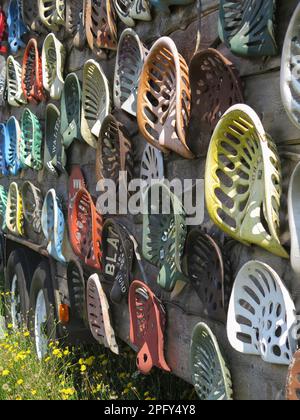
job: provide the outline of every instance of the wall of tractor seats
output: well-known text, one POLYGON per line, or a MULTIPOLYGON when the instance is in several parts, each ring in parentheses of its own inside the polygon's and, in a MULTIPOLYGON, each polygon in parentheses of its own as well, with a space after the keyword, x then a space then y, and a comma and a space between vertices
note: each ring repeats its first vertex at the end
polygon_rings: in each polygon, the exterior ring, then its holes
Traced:
MULTIPOLYGON (((217 337, 231 372, 233 385, 234 399, 281 399, 285 397, 285 387, 287 376, 287 366, 266 363, 259 357, 235 352, 229 343, 224 323, 213 321, 204 316, 203 306, 194 290, 189 285, 174 300, 156 284, 158 272, 153 266, 144 262, 147 275, 151 280, 151 288, 164 301, 167 312, 167 324, 165 342, 165 356, 169 366, 175 375, 191 383, 190 347, 193 327, 201 321, 206 322, 217 337)), ((283 191, 281 203, 281 242, 288 251, 290 244, 287 204, 288 188, 292 173, 298 158, 297 141, 299 137, 299 129, 289 121, 281 99, 280 90, 280 54, 271 57, 251 58, 241 58, 234 54, 220 41, 218 31, 219 1, 202 0, 203 17, 201 23, 201 49, 212 47, 216 48, 233 63, 240 73, 245 103, 253 108, 261 118, 264 128, 278 145, 293 145, 292 149, 279 147, 283 173, 283 191)), ((170 14, 153 12, 153 20, 149 22, 137 22, 135 30, 148 48, 161 36, 168 35, 174 40, 179 51, 189 64, 195 50, 199 24, 196 4, 172 7, 170 14)), ((290 292, 298 312, 299 308, 299 281, 292 270, 289 260, 280 258, 258 247, 247 247, 240 243, 225 240, 224 235, 212 222, 206 209, 204 227, 220 244, 222 248, 227 248, 232 270, 233 280, 243 265, 249 261, 257 260, 266 263, 276 271, 290 292)), ((73 46, 73 42, 61 28, 56 35, 64 44, 68 51, 64 75, 74 71, 82 82, 82 71, 84 64, 88 59, 93 58, 99 61, 111 86, 113 86, 115 56, 96 58, 86 44, 81 52, 73 46)), ((68 190, 68 176, 62 175, 58 178, 52 176, 45 170, 38 172, 30 170, 23 171, 19 177, 4 177, 0 183, 6 187, 14 180, 21 186, 25 180, 29 180, 39 187, 45 195, 50 188, 54 188, 62 201, 65 214, 67 210, 68 190)), ((206 154, 204 150, 204 157, 191 160, 184 159, 173 153, 165 159, 165 176, 170 179, 177 178, 205 179, 206 154)), ((68 151, 68 167, 73 164, 81 164, 89 192, 96 197, 95 151, 85 143, 75 142, 68 151)), ((114 109, 112 114, 126 126, 133 143, 136 176, 138 176, 142 156, 146 143, 143 137, 139 134, 136 120, 120 110, 114 109)), ((277 4, 275 33, 279 52, 281 52, 287 28, 298 2, 294 0, 279 0, 277 4)), ((129 343, 129 315, 126 303, 112 306, 113 318, 116 335, 129 343)), ((134 218, 129 217, 121 220, 141 243, 142 239, 142 225, 134 218)), ((20 120, 23 109, 5 106, 0 109, 0 120, 4 122, 13 114, 20 120)), ((46 102, 27 106, 36 114, 44 130, 46 102)), ((37 39, 40 52, 46 35, 38 35, 37 39)), ((14 57, 22 64, 24 50, 20 50, 14 57)), ((123 23, 118 20, 118 36, 125 27, 123 23)), ((2 5, 6 11, 9 1, 3 0, 2 5)), ((28 41, 34 34, 28 34, 24 40, 28 41)), ((136 264, 136 276, 140 272, 136 264)))

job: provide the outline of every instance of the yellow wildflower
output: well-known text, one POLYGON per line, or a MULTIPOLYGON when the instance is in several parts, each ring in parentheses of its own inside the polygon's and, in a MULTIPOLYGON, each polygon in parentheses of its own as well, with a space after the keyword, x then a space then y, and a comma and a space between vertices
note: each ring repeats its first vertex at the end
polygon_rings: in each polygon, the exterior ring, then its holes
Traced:
POLYGON ((32 391, 31 389, 31 395, 34 396, 37 394, 37 391, 33 389, 32 391))
POLYGON ((85 360, 85 364, 90 367, 94 363, 95 359, 95 358, 96 357, 93 356, 89 357, 89 358, 85 360))
POLYGON ((30 335, 31 334, 27 331, 26 332, 25 331, 23 335, 25 336, 23 337, 29 337, 30 335))
POLYGON ((2 371, 2 376, 8 376, 10 373, 10 371, 6 369, 2 371))
POLYGON ((21 396, 17 396, 16 399, 16 401, 21 401, 22 399, 22 397, 21 396))
POLYGON ((82 373, 86 371, 87 369, 87 367, 83 364, 82 363, 80 370, 82 373))
POLYGON ((13 328, 13 324, 9 323, 7 326, 8 329, 12 329, 13 328))
POLYGON ((19 386, 23 385, 24 381, 23 379, 19 379, 17 382, 18 387, 19 386))

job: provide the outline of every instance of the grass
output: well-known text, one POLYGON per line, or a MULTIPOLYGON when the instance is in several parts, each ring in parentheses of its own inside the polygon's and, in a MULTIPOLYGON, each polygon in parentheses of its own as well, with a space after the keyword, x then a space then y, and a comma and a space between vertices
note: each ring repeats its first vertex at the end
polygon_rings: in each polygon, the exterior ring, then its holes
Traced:
POLYGON ((126 400, 144 399, 149 400, 173 400, 192 399, 196 396, 193 387, 169 374, 155 368, 149 376, 144 376, 136 369, 136 354, 126 345, 120 345, 120 355, 116 356, 100 345, 75 348, 61 347, 59 342, 51 342, 48 358, 41 362, 36 357, 33 341, 28 331, 14 331, 10 324, 5 335, 0 341, 0 400, 115 400, 119 399, 126 400))

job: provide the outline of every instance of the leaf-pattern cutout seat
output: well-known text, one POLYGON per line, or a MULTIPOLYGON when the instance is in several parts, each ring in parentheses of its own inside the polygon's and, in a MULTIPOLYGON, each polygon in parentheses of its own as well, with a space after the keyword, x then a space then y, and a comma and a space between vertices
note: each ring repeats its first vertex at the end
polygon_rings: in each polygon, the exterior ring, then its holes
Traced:
POLYGON ((57 176, 64 172, 65 167, 67 159, 64 147, 63 147, 61 134, 60 133, 60 128, 61 120, 60 113, 57 107, 52 104, 48 104, 46 110, 45 136, 44 155, 44 167, 51 173, 57 176))
POLYGON ((140 132, 149 143, 158 148, 164 152, 172 151, 186 158, 192 159, 194 156, 186 144, 187 129, 190 116, 191 100, 191 93, 187 63, 179 53, 173 40, 168 37, 162 37, 155 42, 146 58, 140 78, 138 91, 137 110, 137 118, 140 132))
POLYGON ((186 281, 185 277, 182 273, 182 261, 187 232, 185 217, 185 212, 180 201, 169 189, 165 184, 160 182, 154 184, 146 190, 144 201, 143 232, 143 252, 144 258, 158 268, 160 271, 157 281, 160 286, 167 291, 172 292, 178 280, 186 281))
POLYGON ((25 108, 22 115, 21 122, 21 145, 20 149, 21 163, 24 168, 30 168, 34 169, 38 171, 43 168, 42 153, 42 139, 43 139, 41 126, 37 116, 32 113, 28 108, 25 108))
POLYGON ((81 107, 82 109, 81 98, 82 94, 81 87, 78 77, 75 73, 71 73, 66 77, 61 99, 61 126, 60 128, 64 146, 67 148, 70 146, 75 139, 81 140, 81 130, 80 132, 81 124, 81 107))
POLYGON ((266 133, 259 118, 253 109, 248 106, 240 104, 232 107, 226 112, 217 125, 212 138, 207 156, 205 180, 205 188, 206 202, 209 214, 214 223, 229 236, 247 245, 257 245, 280 257, 288 258, 288 254, 281 245, 279 237, 280 223, 279 213, 281 193, 281 166, 275 143, 266 133))
POLYGON ((272 56, 277 54, 277 47, 275 37, 275 22, 276 0, 220 0, 219 29, 219 34, 221 39, 235 54, 243 56, 272 56))
POLYGON ((98 139, 100 134, 101 126, 106 116, 109 114, 111 106, 110 93, 108 81, 100 65, 94 60, 89 60, 84 64, 83 77, 82 110, 81 117, 81 134, 83 138, 91 147, 96 148, 98 139))

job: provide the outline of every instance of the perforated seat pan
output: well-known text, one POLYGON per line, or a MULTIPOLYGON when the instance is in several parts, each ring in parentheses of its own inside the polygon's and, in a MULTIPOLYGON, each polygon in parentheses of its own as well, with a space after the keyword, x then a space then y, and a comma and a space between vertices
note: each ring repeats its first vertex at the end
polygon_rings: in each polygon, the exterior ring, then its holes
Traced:
POLYGON ((169 189, 164 183, 156 183, 149 187, 145 194, 144 205, 143 228, 143 255, 146 260, 156 266, 160 271, 157 281, 160 286, 170 293, 173 290, 178 280, 186 280, 182 272, 182 260, 187 232, 184 210, 180 201, 169 189), (155 198, 153 204, 149 199, 152 193, 155 198), (170 199, 170 211, 167 203, 166 199, 170 199))
POLYGON ((36 170, 40 170, 43 168, 42 153, 42 132, 39 120, 28 108, 25 108, 22 115, 21 124, 21 147, 20 149, 21 163, 24 168, 31 168, 36 170))
POLYGON ((229 342, 236 351, 246 354, 261 356, 265 362, 276 364, 289 365, 296 350, 297 344, 295 337, 296 313, 295 306, 288 291, 277 273, 270 266, 258 261, 250 261, 243 266, 237 275, 233 289, 228 312, 227 331, 229 342))
POLYGON ((97 146, 96 157, 96 172, 97 182, 103 182, 107 180, 110 180, 114 182, 118 192, 120 188, 120 182, 126 189, 133 176, 133 170, 134 166, 132 145, 127 131, 123 125, 117 121, 113 115, 108 115, 103 121, 97 146))
POLYGON ((81 86, 78 78, 75 73, 71 73, 66 77, 61 99, 61 134, 63 138, 63 143, 66 148, 70 146, 75 139, 82 140, 80 129, 81 121, 81 110, 82 106, 81 99, 82 95, 81 86))
POLYGON ((128 28, 123 31, 119 41, 118 48, 115 70, 114 81, 114 103, 117 108, 121 108, 132 116, 136 116, 137 110, 137 96, 139 81, 145 58, 148 53, 148 51, 141 42, 137 34, 131 29, 128 28))
POLYGON ((42 211, 42 227, 43 233, 48 243, 47 250, 50 256, 51 256, 57 261, 62 263, 66 263, 66 259, 63 253, 63 249, 65 234, 65 224, 64 215, 61 208, 61 204, 58 198, 54 189, 48 190, 48 192, 44 200, 42 211))
POLYGON ((88 45, 95 55, 101 58, 102 54, 102 50, 117 50, 117 37, 116 14, 112 0, 86 0, 85 17, 86 33, 88 45))
POLYGON ((299 87, 299 81, 300 79, 299 74, 300 36, 299 26, 300 24, 300 4, 298 4, 290 22, 285 38, 282 55, 280 81, 282 101, 288 116, 292 123, 300 130, 300 110, 299 87))
POLYGON ((62 138, 60 134, 60 123, 61 119, 59 110, 56 106, 52 104, 48 104, 46 110, 46 124, 45 135, 44 158, 44 167, 51 173, 56 176, 58 176, 64 172, 64 168, 66 164, 66 154, 64 148, 62 144, 62 138))
POLYGON ((66 1, 65 7, 66 7, 65 13, 66 15, 66 30, 69 35, 73 40, 73 45, 77 48, 81 50, 84 48, 86 40, 86 35, 84 21, 84 7, 85 5, 83 0, 73 0, 71 1, 66 1))
POLYGON ((277 48, 274 31, 276 4, 276 0, 220 0, 219 28, 219 34, 221 39, 235 54, 243 56, 272 56, 277 54, 277 48))
POLYGON ((217 339, 209 327, 204 323, 199 323, 194 328, 192 336, 190 355, 190 364, 192 375, 192 380, 200 400, 220 401, 231 400, 233 395, 231 375, 229 370, 222 355, 217 339))
POLYGON ((81 126, 81 133, 83 138, 91 147, 96 148, 98 139, 100 134, 101 126, 106 116, 109 114, 111 105, 109 86, 107 79, 100 65, 94 60, 90 60, 85 63, 83 71, 83 86, 82 103, 81 126))
POLYGON ((17 182, 12 182, 9 187, 8 195, 7 199, 6 220, 6 226, 9 231, 13 234, 17 236, 24 236, 24 225, 23 206, 22 199, 17 182))
POLYGON ((7 132, 7 140, 5 146, 5 158, 7 165, 9 171, 11 175, 16 176, 19 172, 22 166, 20 161, 21 135, 21 131, 19 123, 17 119, 13 115, 7 122, 6 128, 7 132))
POLYGON ((9 56, 7 60, 7 78, 8 98, 8 102, 10 106, 15 107, 19 107, 27 103, 27 100, 23 92, 22 85, 22 68, 19 63, 15 60, 13 56, 9 56))
POLYGON ((10 49, 13 54, 17 54, 18 50, 25 47, 24 39, 24 35, 27 33, 27 29, 23 21, 21 7, 21 0, 10 0, 8 8, 7 24, 8 26, 8 38, 10 49))
POLYGON ((6 218, 7 200, 8 194, 5 188, 1 185, 0 186, 0 214, 1 228, 3 232, 6 228, 6 218))
POLYGON ((42 220, 41 222, 42 217, 43 197, 41 190, 36 187, 33 183, 27 181, 23 184, 21 193, 22 197, 24 216, 25 221, 31 229, 33 229, 35 233, 40 234, 42 231, 42 220))
POLYGON ((39 11, 39 15, 42 22, 48 29, 54 32, 58 31, 60 27, 65 25, 65 0, 38 0, 39 11))
POLYGON ((63 74, 64 70, 66 55, 66 51, 64 46, 56 37, 53 33, 50 33, 45 39, 43 44, 42 55, 43 86, 53 100, 60 100, 64 84, 64 78, 63 74))
POLYGON ((91 332, 97 342, 108 348, 114 353, 118 355, 119 353, 119 349, 116 340, 111 318, 109 304, 101 283, 102 277, 97 274, 93 274, 89 279, 87 285, 87 298, 88 318, 91 332))
POLYGON ((299 218, 300 208, 300 164, 298 163, 291 177, 290 182, 288 197, 288 205, 289 223, 291 238, 291 264, 293 269, 295 273, 300 274, 300 222, 299 218))
POLYGON ((46 27, 43 25, 41 20, 39 16, 38 0, 21 0, 21 7, 23 20, 24 22, 30 30, 37 33, 42 34, 46 33, 47 31, 46 27))
POLYGON ((279 213, 281 193, 281 167, 275 144, 265 132, 259 117, 249 106, 241 104, 232 107, 227 111, 219 122, 212 137, 207 157, 205 179, 205 188, 206 202, 209 214, 214 223, 222 230, 236 240, 248 245, 253 244, 259 246, 280 257, 288 258, 288 254, 280 244, 279 235, 280 226, 279 213))
POLYGON ((214 129, 222 116, 232 105, 244 102, 242 90, 242 84, 237 71, 232 63, 219 52, 214 49, 207 49, 196 54, 193 58, 190 65, 189 71, 192 94, 191 117, 188 130, 188 146, 196 156, 206 156, 210 140, 214 129))
POLYGON ((6 150, 8 139, 9 141, 8 136, 6 124, 2 123, 0 125, 0 175, 2 176, 6 176, 9 174, 6 156, 6 150))
POLYGON ((185 158, 194 158, 193 154, 189 149, 186 143, 186 137, 188 124, 190 116, 191 94, 188 71, 188 67, 185 61, 179 54, 173 40, 168 37, 162 37, 155 42, 146 58, 140 78, 138 93, 137 118, 140 131, 146 140, 151 144, 164 152, 172 151, 180 155, 185 158))
POLYGON ((131 285, 129 295, 130 329, 130 342, 138 348, 137 363, 138 369, 144 374, 149 374, 154 366, 164 370, 170 373, 170 369, 165 359, 164 352, 164 336, 166 325, 166 316, 165 311, 161 303, 148 286, 143 282, 136 280, 131 285))
POLYGON ((22 69, 22 87, 24 95, 28 102, 35 104, 45 99, 43 88, 43 81, 42 62, 41 57, 39 53, 37 41, 34 37, 28 43, 24 53, 22 69))

